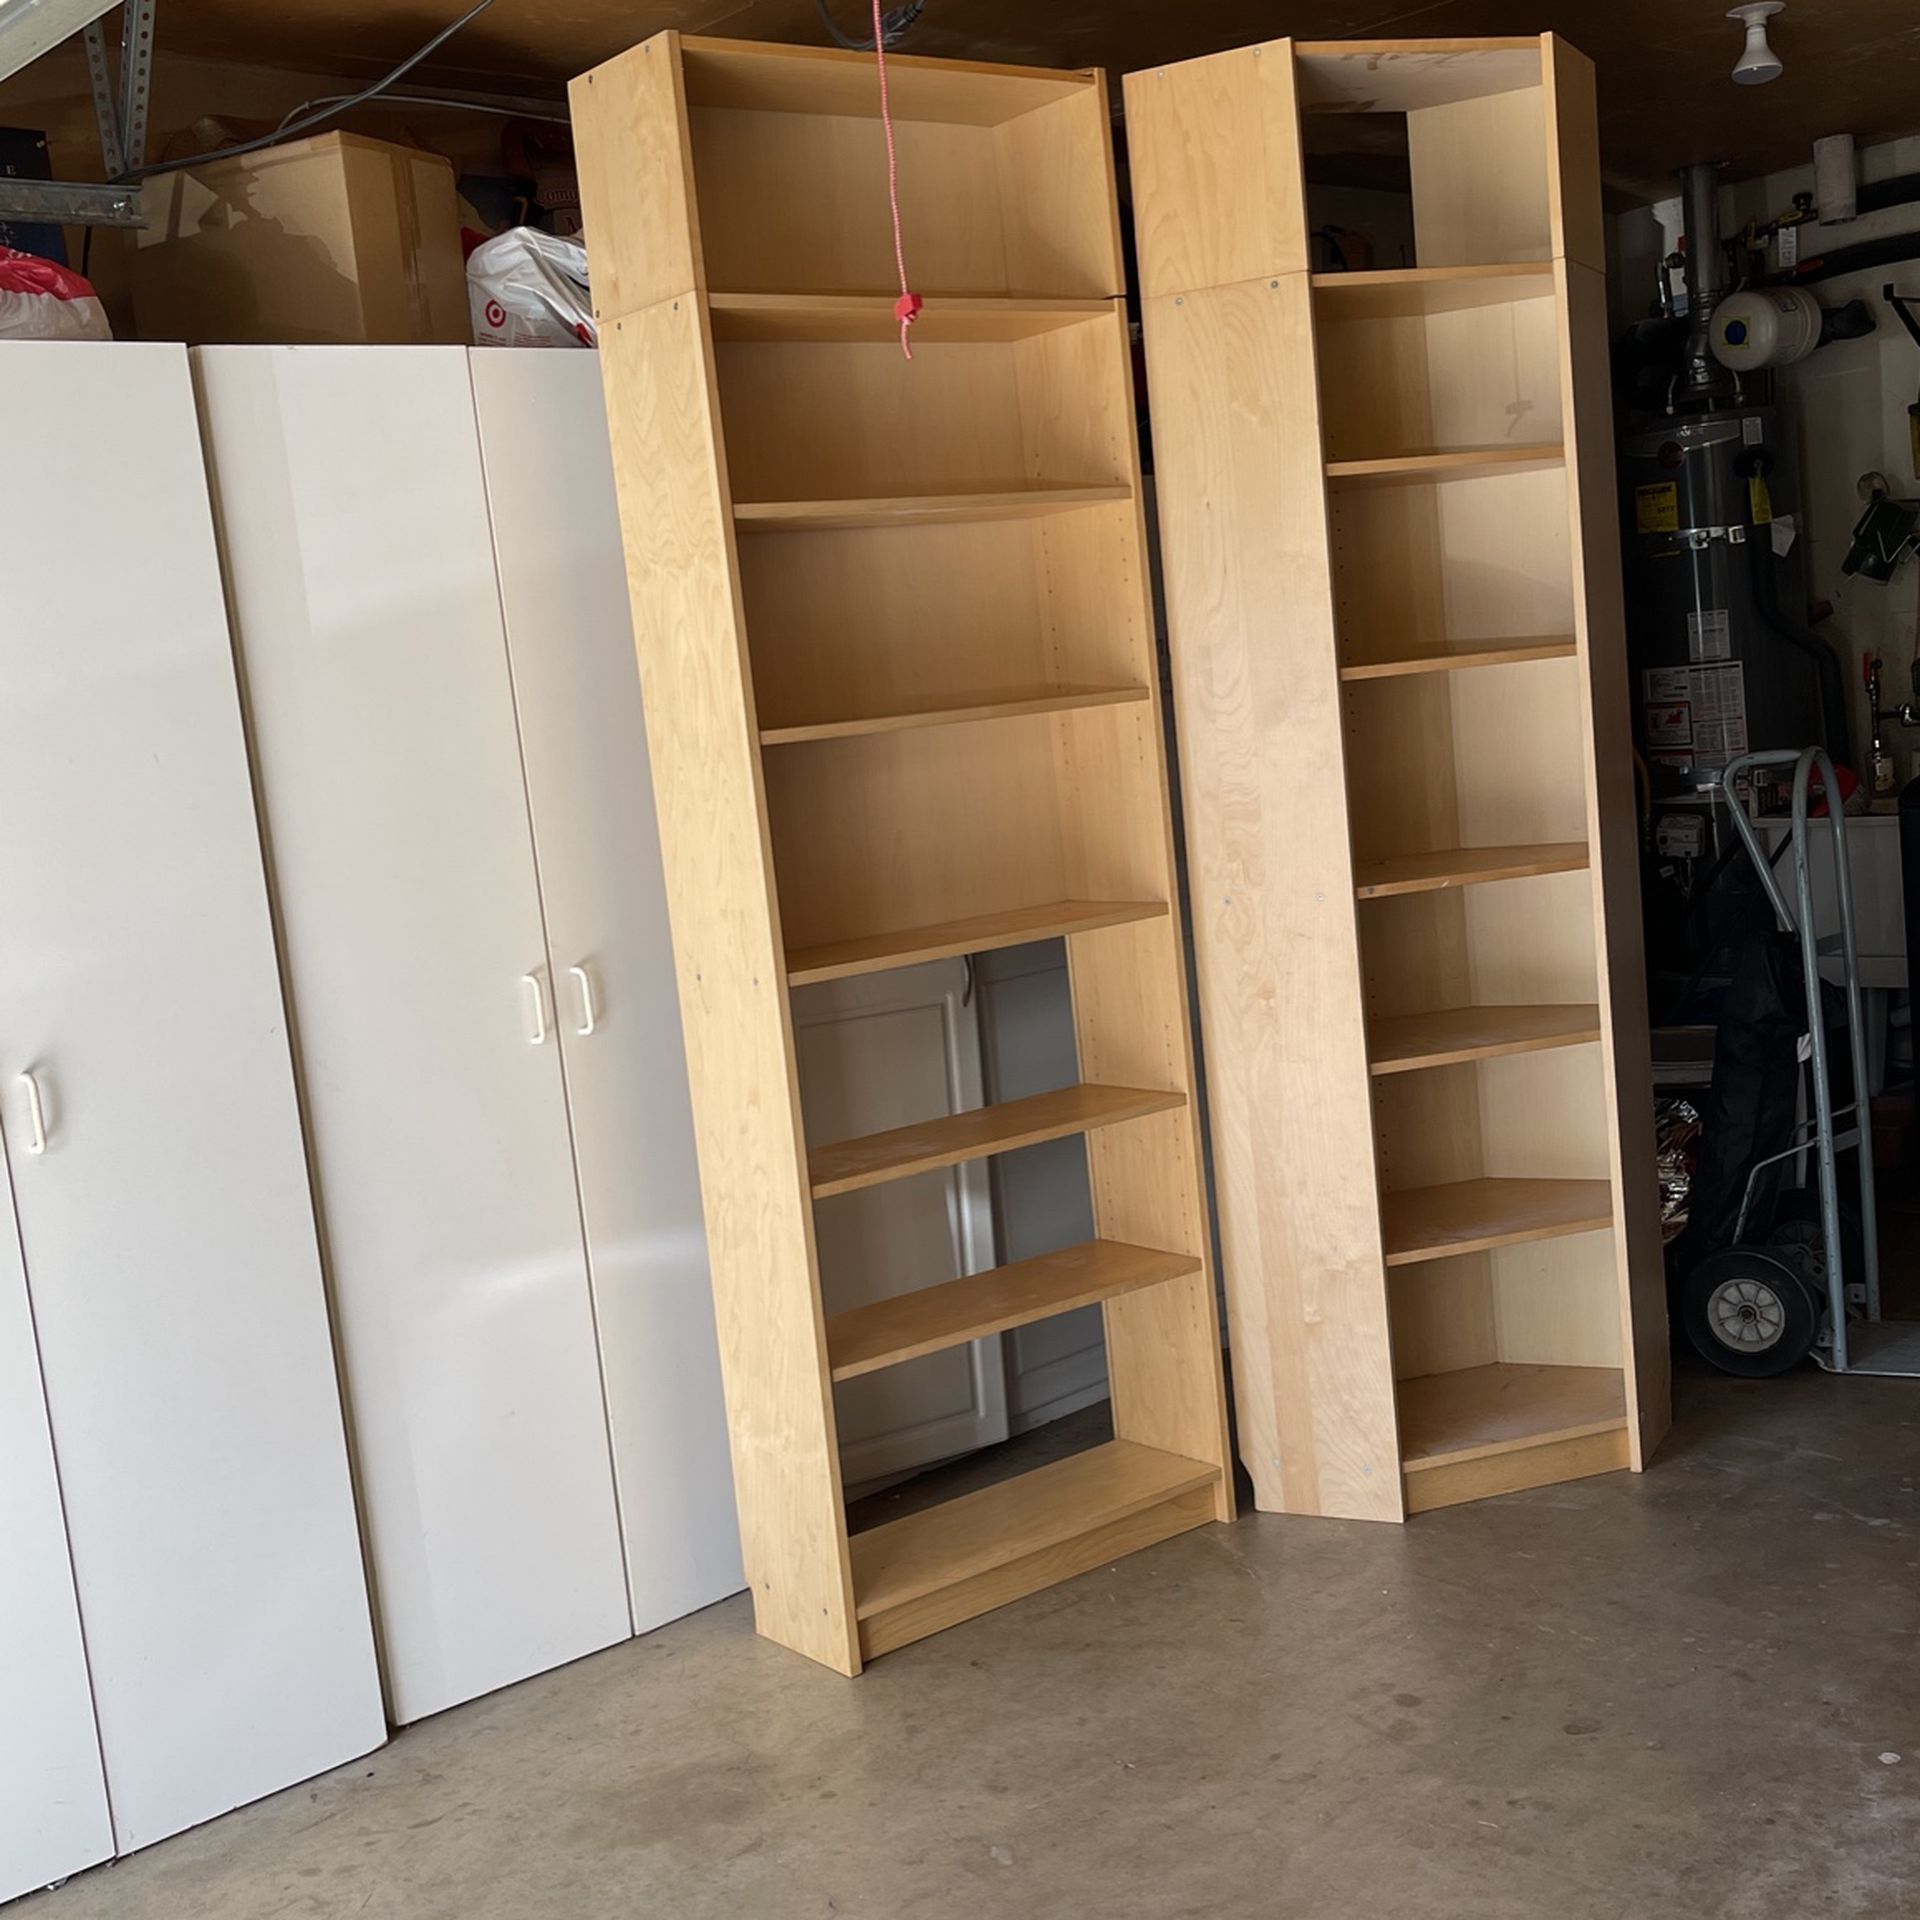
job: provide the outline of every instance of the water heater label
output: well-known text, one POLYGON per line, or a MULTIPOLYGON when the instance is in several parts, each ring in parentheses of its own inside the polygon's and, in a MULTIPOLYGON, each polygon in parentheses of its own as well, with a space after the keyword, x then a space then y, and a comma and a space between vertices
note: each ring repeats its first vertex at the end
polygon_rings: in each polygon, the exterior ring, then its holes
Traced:
POLYGON ((1677 494, 1677 484, 1670 481, 1641 486, 1635 489, 1636 530, 1641 533, 1677 532, 1679 525, 1677 494))
POLYGON ((1698 769, 1715 770, 1749 749, 1742 664, 1735 662, 1717 665, 1652 669, 1643 672, 1643 720, 1646 743, 1650 749, 1689 750, 1698 769))
POLYGON ((1722 609, 1690 613, 1687 617, 1689 658, 1696 662, 1730 659, 1732 653, 1729 611, 1722 609))

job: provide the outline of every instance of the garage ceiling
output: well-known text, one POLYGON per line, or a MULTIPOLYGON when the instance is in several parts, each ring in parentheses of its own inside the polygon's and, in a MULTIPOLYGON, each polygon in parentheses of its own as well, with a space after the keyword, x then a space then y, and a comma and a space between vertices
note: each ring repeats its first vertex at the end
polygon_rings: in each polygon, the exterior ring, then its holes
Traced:
MULTIPOLYGON (((905 50, 932 55, 1124 71, 1290 34, 1318 38, 1502 36, 1559 30, 1595 59, 1599 69, 1604 166, 1610 185, 1643 198, 1668 193, 1671 168, 1696 159, 1729 159, 1742 176, 1804 161, 1816 135, 1848 130, 1865 139, 1920 131, 1920 30, 1913 0, 1794 0, 1772 29, 1786 75, 1762 90, 1735 88, 1728 76, 1740 42, 1723 0, 1367 0, 931 0, 905 50)), ((561 81, 660 29, 820 44, 826 39, 814 0, 500 0, 414 78, 447 84, 499 84, 502 75, 561 81)), ((406 55, 461 10, 458 0, 175 0, 159 8, 162 47, 228 58, 374 72, 406 55)), ((857 30, 866 0, 831 0, 847 31, 857 30)))

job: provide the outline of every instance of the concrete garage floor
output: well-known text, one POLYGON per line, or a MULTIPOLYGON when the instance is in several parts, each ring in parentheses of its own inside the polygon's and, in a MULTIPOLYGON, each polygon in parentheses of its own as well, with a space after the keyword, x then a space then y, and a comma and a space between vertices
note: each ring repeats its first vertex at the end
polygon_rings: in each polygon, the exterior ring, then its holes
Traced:
POLYGON ((1404 1529, 1261 1517, 1187 1536, 890 1657, 850 1684, 752 1637, 747 1604, 735 1602, 414 1728, 372 1758, 15 1907, 7 1920, 602 1920, 704 1920, 704 1916, 933 1920, 986 1915, 1305 1920, 1768 1920, 1920 1914, 1920 1383, 1837 1381, 1810 1371, 1752 1387, 1689 1371, 1676 1383, 1681 1424, 1656 1469, 1439 1513, 1404 1529))

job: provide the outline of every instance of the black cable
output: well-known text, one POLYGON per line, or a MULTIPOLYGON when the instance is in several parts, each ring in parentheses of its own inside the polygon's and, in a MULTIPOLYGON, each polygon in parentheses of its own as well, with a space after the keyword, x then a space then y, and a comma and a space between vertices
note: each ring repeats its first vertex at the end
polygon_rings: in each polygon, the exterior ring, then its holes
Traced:
MULTIPOLYGON (((882 36, 886 49, 891 50, 916 25, 925 9, 926 0, 911 0, 910 4, 893 8, 882 16, 882 36)), ((872 38, 858 39, 848 36, 839 25, 831 12, 828 0, 815 0, 823 24, 835 42, 846 50, 868 52, 876 50, 872 38)))
POLYGON ((186 170, 254 152, 284 142, 385 92, 492 4, 494 0, 476 0, 473 5, 375 83, 268 134, 187 159, 158 163, 120 176, 120 183, 129 184, 175 171, 186 170))
MULTIPOLYGON (((408 105, 526 120, 571 127, 570 116, 529 111, 522 108, 418 94, 383 92, 378 98, 383 104, 408 105)), ((282 126, 309 109, 346 101, 350 96, 321 96, 304 101, 283 118, 282 126)))
POLYGON ((815 0, 822 21, 833 40, 843 49, 855 51, 874 51, 873 42, 869 40, 858 40, 847 35, 840 27, 831 12, 827 0, 815 0))

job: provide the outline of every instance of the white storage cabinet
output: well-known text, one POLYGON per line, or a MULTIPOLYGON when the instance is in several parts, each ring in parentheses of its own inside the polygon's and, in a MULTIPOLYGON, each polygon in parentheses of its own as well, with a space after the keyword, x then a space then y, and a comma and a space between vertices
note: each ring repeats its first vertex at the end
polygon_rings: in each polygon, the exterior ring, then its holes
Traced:
POLYGON ((138 1847, 368 1751, 385 1737, 323 1286, 187 359, 177 346, 0 344, 0 575, 7 599, 0 638, 0 1125, 7 1177, 0 1180, 0 1898, 138 1847))
POLYGON ((337 1316, 391 1713, 402 1724, 605 1646, 733 1592, 742 1582, 682 1048, 605 426, 593 356, 424 348, 213 348, 195 353, 337 1316))

